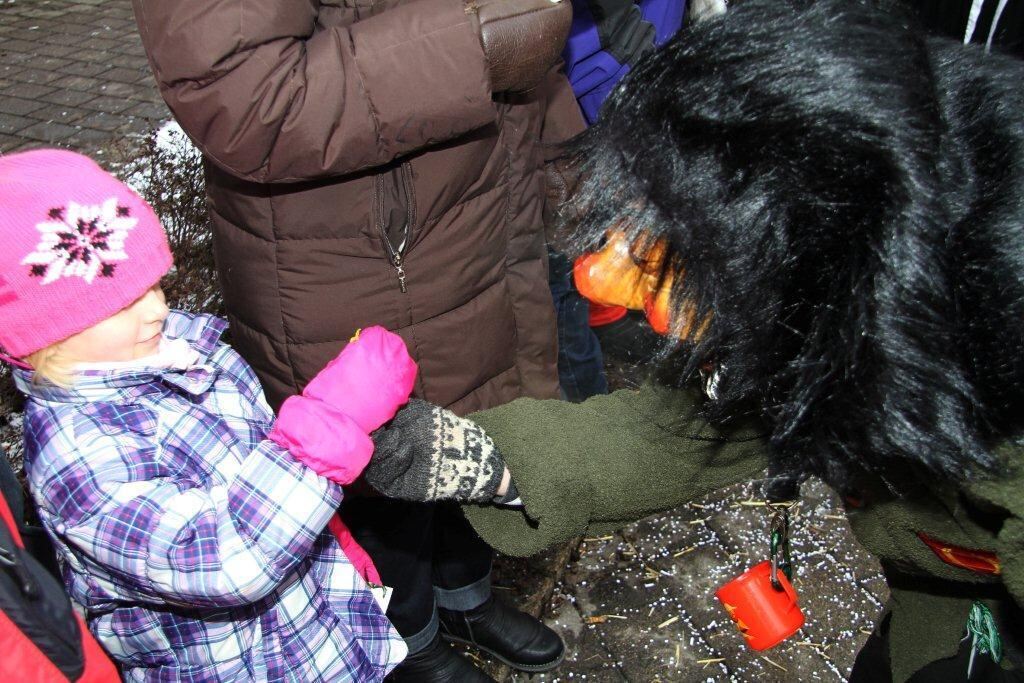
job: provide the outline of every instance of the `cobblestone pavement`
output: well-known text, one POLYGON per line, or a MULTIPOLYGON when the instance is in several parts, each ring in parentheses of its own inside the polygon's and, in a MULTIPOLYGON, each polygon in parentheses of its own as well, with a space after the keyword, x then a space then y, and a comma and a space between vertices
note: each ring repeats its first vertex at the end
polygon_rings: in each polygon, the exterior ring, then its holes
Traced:
POLYGON ((145 133, 170 116, 156 89, 136 28, 129 0, 0 0, 0 153, 53 144, 86 152, 97 152, 113 139, 129 133, 145 133))

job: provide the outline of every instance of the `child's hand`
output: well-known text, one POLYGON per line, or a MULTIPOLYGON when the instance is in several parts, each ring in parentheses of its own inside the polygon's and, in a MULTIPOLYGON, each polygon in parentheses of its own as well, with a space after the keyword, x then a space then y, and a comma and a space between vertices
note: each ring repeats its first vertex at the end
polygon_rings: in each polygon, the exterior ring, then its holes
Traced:
POLYGON ((347 415, 368 434, 392 418, 398 408, 407 401, 412 390, 417 371, 416 363, 411 358, 401 337, 377 325, 363 330, 325 367, 312 379, 302 392, 305 397, 318 399, 347 415))
POLYGON ((308 384, 302 394, 289 397, 280 408, 276 422, 268 438, 289 451, 295 458, 321 475, 341 484, 349 483, 359 476, 369 459, 373 446, 368 434, 392 418, 398 408, 408 400, 418 370, 400 337, 377 326, 365 329, 308 384))
POLYGON ((493 442, 478 425, 443 408, 418 399, 411 399, 407 406, 398 412, 392 422, 373 434, 375 449, 370 463, 364 472, 364 477, 377 490, 390 497, 415 501, 454 500, 464 502, 493 502, 505 470, 503 459, 493 442))

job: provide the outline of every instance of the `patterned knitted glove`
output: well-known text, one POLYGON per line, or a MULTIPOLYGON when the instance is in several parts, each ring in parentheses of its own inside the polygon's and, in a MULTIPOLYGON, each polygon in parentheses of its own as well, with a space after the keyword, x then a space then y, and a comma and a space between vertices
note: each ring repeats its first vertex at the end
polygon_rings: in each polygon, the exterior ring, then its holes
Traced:
POLYGON ((390 423, 373 433, 374 451, 371 461, 364 472, 365 479, 376 489, 389 497, 422 502, 449 500, 464 502, 493 502, 505 469, 503 459, 492 441, 478 425, 436 405, 413 398, 390 423))

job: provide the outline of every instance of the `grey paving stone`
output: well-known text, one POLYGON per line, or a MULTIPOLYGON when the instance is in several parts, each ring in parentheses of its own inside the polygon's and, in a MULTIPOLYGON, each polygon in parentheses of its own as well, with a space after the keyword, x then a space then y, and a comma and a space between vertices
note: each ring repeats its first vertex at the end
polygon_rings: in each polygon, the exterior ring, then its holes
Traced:
POLYGON ((62 16, 64 10, 56 9, 48 9, 39 7, 35 8, 23 9, 19 12, 22 17, 33 18, 43 20, 51 19, 62 16))
POLYGON ((6 62, 2 62, 0 65, 0 77, 6 77, 11 74, 23 71, 26 67, 19 64, 15 64, 6 62))
POLYGON ((149 76, 149 71, 147 65, 138 65, 134 68, 115 67, 104 73, 104 78, 113 81, 130 84, 138 82, 140 78, 149 76))
POLYGON ((0 153, 8 153, 17 151, 29 144, 25 139, 14 137, 8 137, 0 134, 0 153))
POLYGON ((127 36, 136 36, 138 28, 137 23, 133 15, 130 15, 121 20, 116 20, 112 21, 111 26, 112 30, 116 33, 127 36))
POLYGON ((83 107, 93 111, 109 114, 120 114, 137 104, 132 100, 121 97, 100 96, 93 99, 82 105, 83 107))
MULTIPOLYGON (((48 47, 67 47, 77 51, 77 44, 79 37, 67 33, 62 30, 60 32, 56 32, 41 34, 36 37, 33 42, 38 46, 37 49, 48 47)), ((64 55, 55 55, 59 57, 64 55)))
POLYGON ((45 105, 39 102, 19 97, 6 96, 0 99, 0 113, 19 115, 26 115, 41 108, 45 105))
POLYGON ((55 88, 41 84, 25 83, 5 80, 5 84, 0 89, 0 96, 9 97, 15 97, 32 100, 36 100, 57 90, 55 88))
POLYGON ((24 129, 36 123, 35 119, 10 114, 0 113, 0 133, 5 134, 12 134, 24 129))
POLYGON ((33 61, 34 57, 32 54, 26 53, 21 53, 12 52, 3 54, 1 58, 4 63, 11 64, 27 65, 33 61))
POLYGON ((102 112, 95 112, 84 116, 75 123, 83 129, 91 129, 110 132, 125 128, 131 123, 125 118, 117 115, 102 112))
POLYGON ((40 30, 40 24, 37 20, 18 16, 5 22, 8 26, 13 27, 20 34, 24 37, 28 32, 40 30))
POLYGON ((80 76, 64 76, 52 82, 57 87, 89 92, 100 95, 99 90, 104 83, 95 78, 80 76))
POLYGON ((127 54, 133 55, 145 58, 145 50, 140 41, 122 46, 121 51, 127 54))
POLYGON ((137 86, 140 90, 131 96, 134 100, 159 106, 164 108, 166 105, 155 85, 152 76, 144 80, 137 86))
POLYGON ((159 104, 146 102, 135 104, 132 108, 125 111, 125 115, 159 121, 171 119, 171 115, 165 104, 161 101, 159 104))
POLYGON ((31 117, 43 122, 53 122, 69 124, 77 123, 81 119, 87 114, 87 110, 57 106, 45 107, 32 113, 31 117))
POLYGON ((80 106, 96 98, 96 94, 91 92, 67 89, 58 89, 53 92, 39 98, 40 100, 57 105, 72 106, 80 106))
POLYGON ((86 19, 80 19, 77 22, 69 18, 61 22, 59 26, 51 33, 42 38, 43 42, 58 44, 69 36, 74 37, 77 49, 82 49, 80 41, 92 36, 93 30, 92 26, 88 23, 80 23, 86 19))
POLYGON ((51 143, 67 139, 75 135, 80 131, 73 126, 54 122, 40 122, 17 132, 22 137, 37 140, 42 142, 51 143))
POLYGON ((26 53, 31 54, 35 52, 35 43, 19 38, 10 38, 5 41, 0 51, 3 55, 17 53, 26 53))
POLYGON ((109 132, 95 129, 76 129, 74 136, 70 139, 75 149, 84 153, 93 153, 106 147, 116 137, 109 132))
POLYGON ((139 85, 128 84, 108 81, 102 81, 99 86, 97 92, 98 95, 129 97, 133 95, 139 91, 140 87, 139 85))
POLYGON ((23 82, 47 84, 51 83, 64 77, 63 73, 39 69, 29 65, 18 69, 11 74, 11 79, 23 82))
MULTIPOLYGON (((109 67, 110 65, 111 53, 107 51, 102 50, 84 49, 79 47, 73 55, 74 58, 83 62, 99 64, 109 67)), ((78 41, 78 37, 72 39, 78 41)))
POLYGON ((60 29, 82 35, 92 36, 96 31, 96 23, 98 19, 98 15, 94 9, 90 12, 77 12, 73 14, 69 14, 59 25, 60 29))
POLYGON ((70 60, 66 60, 59 69, 64 73, 75 76, 91 77, 95 77, 103 74, 111 69, 109 64, 101 62, 89 62, 70 60))
POLYGON ((62 58, 43 56, 33 54, 31 60, 27 65, 41 70, 52 71, 58 71, 66 64, 66 60, 62 58))
POLYGON ((114 54, 108 56, 107 62, 112 66, 116 67, 137 68, 144 68, 148 74, 148 65, 143 59, 141 64, 138 55, 114 54))
POLYGON ((100 13, 108 17, 118 17, 123 16, 123 8, 115 4, 107 3, 100 7, 100 13))
POLYGON ((77 53, 76 48, 65 44, 60 44, 40 43, 35 46, 35 53, 46 56, 61 57, 65 57, 77 53))
POLYGON ((83 41, 82 46, 85 49, 108 51, 115 50, 121 46, 121 42, 110 38, 105 38, 98 35, 94 35, 83 41))

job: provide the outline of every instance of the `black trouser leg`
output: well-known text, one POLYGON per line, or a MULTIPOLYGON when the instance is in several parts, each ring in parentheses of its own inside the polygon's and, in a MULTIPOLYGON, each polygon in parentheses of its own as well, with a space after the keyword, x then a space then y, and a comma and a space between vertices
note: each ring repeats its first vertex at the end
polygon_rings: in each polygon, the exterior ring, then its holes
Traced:
POLYGON ((447 504, 414 503, 390 499, 350 496, 342 503, 342 517, 356 540, 371 557, 385 584, 394 590, 386 615, 406 641, 412 653, 429 644, 437 630, 434 585, 439 587, 438 603, 451 609, 468 609, 484 602, 490 594, 489 574, 492 551, 472 529, 456 506, 447 504))
POLYGON ((472 528, 457 505, 447 503, 437 505, 435 513, 433 570, 432 577, 437 605, 446 609, 464 611, 480 605, 490 597, 490 576, 493 551, 472 528))
POLYGON ((385 585, 394 589, 386 615, 401 635, 407 639, 411 653, 430 642, 437 628, 431 576, 432 572, 434 517, 434 505, 379 498, 350 496, 345 499, 341 508, 341 514, 352 535, 371 557, 385 585))

